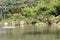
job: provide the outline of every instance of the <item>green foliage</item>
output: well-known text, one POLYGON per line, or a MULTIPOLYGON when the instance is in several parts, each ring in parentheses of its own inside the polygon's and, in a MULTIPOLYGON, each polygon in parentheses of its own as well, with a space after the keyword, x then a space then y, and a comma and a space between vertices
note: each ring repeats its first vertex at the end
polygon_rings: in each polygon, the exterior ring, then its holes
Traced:
MULTIPOLYGON (((48 1, 48 0, 24 0, 22 1, 22 0, 14 0, 12 1, 12 0, 6 0, 5 3, 2 2, 3 3, 3 6, 0 7, 3 9, 1 11, 3 13, 1 15, 5 16, 3 14, 7 14, 5 15, 6 16, 7 15, 7 17, 5 17, 5 20, 12 21, 12 20, 15 20, 15 21, 25 20, 27 23, 31 23, 31 22, 38 21, 39 22, 40 21, 40 17, 41 15, 45 15, 45 18, 41 18, 41 20, 43 20, 44 22, 49 20, 47 17, 47 16, 51 16, 52 15, 55 16, 57 15, 60 14, 60 1, 59 0, 50 0, 48 1), (9 13, 10 15, 8 15, 9 13), (8 17, 8 18, 7 18, 8 17)), ((49 18, 51 19, 51 21, 57 20, 54 17, 49 18)), ((43 17, 43 16, 42 16, 43 17)))
POLYGON ((23 9, 24 13, 22 14, 29 16, 35 15, 34 10, 31 8, 27 8, 27 7, 23 9))

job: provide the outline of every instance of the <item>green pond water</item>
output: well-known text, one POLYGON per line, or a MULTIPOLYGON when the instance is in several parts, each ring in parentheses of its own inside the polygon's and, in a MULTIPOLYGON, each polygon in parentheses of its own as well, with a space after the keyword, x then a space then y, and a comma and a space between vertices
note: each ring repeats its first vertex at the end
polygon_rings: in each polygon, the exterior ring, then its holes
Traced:
POLYGON ((11 29, 0 29, 0 40, 60 40, 60 34, 55 34, 57 33, 51 34, 45 34, 47 33, 43 34, 41 33, 36 31, 34 28, 31 27, 33 26, 29 27, 24 28, 26 29, 22 28, 19 28, 19 27, 11 29), (35 30, 35 32, 33 31, 35 30))
POLYGON ((10 35, 8 36, 4 35, 0 35, 0 40, 60 40, 60 36, 59 35, 49 34, 38 34, 40 35, 36 34, 38 35, 26 35, 14 36, 10 35))
POLYGON ((17 30, 13 30, 9 29, 11 30, 7 29, 9 30, 5 31, 3 30, 1 34, 0 32, 0 40, 60 40, 60 35, 58 34, 43 34, 35 33, 37 34, 33 33, 29 33, 31 34, 27 33, 23 34, 24 33, 20 31, 20 32, 17 30), (14 32, 13 33, 13 31, 14 31, 14 32))

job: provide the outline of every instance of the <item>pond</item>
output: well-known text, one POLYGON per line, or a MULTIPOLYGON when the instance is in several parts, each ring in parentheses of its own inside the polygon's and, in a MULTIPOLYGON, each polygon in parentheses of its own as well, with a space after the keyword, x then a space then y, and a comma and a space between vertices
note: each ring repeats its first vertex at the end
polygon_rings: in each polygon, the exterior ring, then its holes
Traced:
POLYGON ((43 34, 35 33, 37 34, 33 33, 29 33, 31 34, 27 33, 23 34, 20 32, 17 31, 19 30, 11 29, 4 29, 0 30, 0 40, 60 40, 60 35, 58 34, 43 34))

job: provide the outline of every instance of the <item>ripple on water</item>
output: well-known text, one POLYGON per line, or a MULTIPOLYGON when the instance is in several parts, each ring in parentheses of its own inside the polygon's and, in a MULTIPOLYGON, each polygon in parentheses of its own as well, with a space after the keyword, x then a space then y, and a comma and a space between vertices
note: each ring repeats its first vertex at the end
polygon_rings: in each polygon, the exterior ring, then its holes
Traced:
POLYGON ((6 33, 6 29, 4 29, 0 28, 0 34, 6 33))

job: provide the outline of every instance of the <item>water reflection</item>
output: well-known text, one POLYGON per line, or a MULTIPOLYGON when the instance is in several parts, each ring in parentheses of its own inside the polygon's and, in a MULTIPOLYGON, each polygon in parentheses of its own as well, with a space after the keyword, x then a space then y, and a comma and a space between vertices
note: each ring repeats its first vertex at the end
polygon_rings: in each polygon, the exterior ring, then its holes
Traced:
POLYGON ((55 34, 55 39, 60 39, 60 34, 55 34))
POLYGON ((6 29, 4 29, 0 28, 0 34, 6 33, 6 29))
POLYGON ((0 29, 0 40, 60 40, 60 34, 55 34, 57 33, 53 34, 42 34, 39 32, 28 32, 23 34, 22 32, 21 34, 19 27, 18 30, 12 29, 0 29), (4 32, 6 33, 3 33, 4 32))
POLYGON ((60 36, 58 34, 58 36, 54 34, 46 34, 34 35, 18 35, 20 36, 16 35, 15 36, 10 33, 9 35, 5 34, 6 35, 1 35, 0 37, 1 39, 0 40, 60 40, 60 36))

